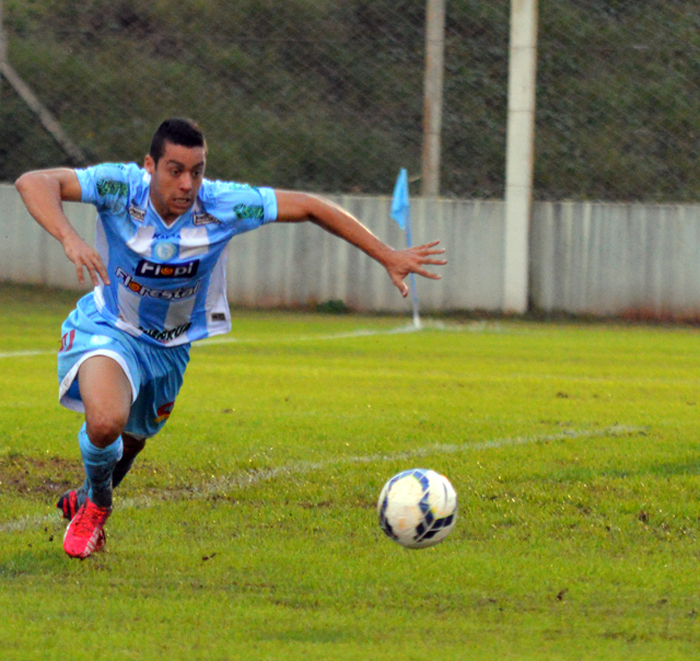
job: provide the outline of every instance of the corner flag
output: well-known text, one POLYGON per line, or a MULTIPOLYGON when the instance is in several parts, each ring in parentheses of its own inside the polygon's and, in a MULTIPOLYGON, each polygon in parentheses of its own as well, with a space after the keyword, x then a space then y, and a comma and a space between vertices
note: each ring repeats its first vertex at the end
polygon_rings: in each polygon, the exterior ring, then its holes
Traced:
POLYGON ((402 230, 405 230, 408 224, 410 206, 408 190, 408 181, 406 168, 402 168, 397 179, 394 189, 391 211, 391 216, 399 225, 402 230))
MULTIPOLYGON (((391 210, 391 216, 406 233, 407 248, 410 248, 412 244, 410 224, 410 205, 408 187, 408 176, 405 168, 401 168, 394 189, 391 210)), ((413 307, 413 321, 416 329, 421 329, 421 324, 418 309, 418 303, 415 280, 415 274, 411 272, 410 277, 413 307)))

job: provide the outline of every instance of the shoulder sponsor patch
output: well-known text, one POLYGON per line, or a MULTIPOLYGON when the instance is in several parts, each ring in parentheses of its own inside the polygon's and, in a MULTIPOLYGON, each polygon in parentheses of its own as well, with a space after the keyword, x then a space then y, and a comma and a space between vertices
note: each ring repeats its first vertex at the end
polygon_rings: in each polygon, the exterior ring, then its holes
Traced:
POLYGON ((113 180, 101 179, 96 182, 97 191, 100 196, 115 196, 124 197, 128 195, 129 187, 127 183, 113 180))
POLYGON ((128 211, 131 216, 136 222, 143 223, 146 214, 145 210, 140 208, 133 204, 129 206, 128 211))
POLYGON ((220 220, 217 218, 205 212, 197 212, 193 214, 193 224, 196 226, 200 226, 210 224, 220 224, 220 220))
POLYGON ((254 205, 238 204, 233 209, 236 216, 239 220, 262 220, 264 216, 264 208, 259 205, 254 205))

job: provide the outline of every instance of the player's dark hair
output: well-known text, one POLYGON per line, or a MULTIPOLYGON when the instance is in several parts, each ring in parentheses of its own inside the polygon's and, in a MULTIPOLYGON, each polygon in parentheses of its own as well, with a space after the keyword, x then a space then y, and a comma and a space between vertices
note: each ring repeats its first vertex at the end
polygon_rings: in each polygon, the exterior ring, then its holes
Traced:
POLYGON ((149 152, 156 165, 164 153, 166 142, 190 148, 197 147, 203 147, 206 153, 207 146, 203 133, 197 124, 193 121, 189 119, 175 117, 165 120, 158 128, 153 136, 149 152))

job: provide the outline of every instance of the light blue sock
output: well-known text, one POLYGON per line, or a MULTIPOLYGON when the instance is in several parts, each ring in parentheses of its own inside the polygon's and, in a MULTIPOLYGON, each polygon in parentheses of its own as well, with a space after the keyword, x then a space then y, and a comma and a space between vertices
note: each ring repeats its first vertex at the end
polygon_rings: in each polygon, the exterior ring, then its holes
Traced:
POLYGON ((121 437, 105 448, 99 448, 92 444, 88 436, 84 423, 78 434, 80 448, 89 486, 88 494, 91 501, 100 507, 112 507, 112 476, 114 468, 123 455, 123 443, 121 437))
MULTIPOLYGON (((112 489, 115 489, 122 481, 133 465, 136 457, 127 458, 123 456, 117 463, 113 471, 112 478, 112 489)), ((77 496, 78 507, 81 507, 85 502, 89 494, 90 484, 87 478, 82 485, 76 490, 77 496)))

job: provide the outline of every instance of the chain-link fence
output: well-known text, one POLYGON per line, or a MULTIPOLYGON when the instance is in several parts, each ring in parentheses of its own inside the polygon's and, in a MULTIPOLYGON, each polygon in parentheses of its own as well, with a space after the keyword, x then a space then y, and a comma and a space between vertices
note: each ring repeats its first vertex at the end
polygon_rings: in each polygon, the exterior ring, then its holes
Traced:
POLYGON ((700 3, 691 0, 539 0, 539 26, 535 186, 538 199, 573 199, 700 202, 700 179, 697 172, 700 155, 700 3))
MULTIPOLYGON (((197 118, 210 139, 209 176, 327 192, 390 193, 399 167, 406 167, 413 178, 421 172, 426 7, 424 0, 188 0, 3 0, 9 62, 89 161, 142 159, 156 124, 173 114, 197 118)), ((537 199, 575 199, 700 201, 700 180, 694 172, 700 146, 700 10, 695 0, 540 0, 534 186, 537 199)), ((471 198, 502 198, 504 193, 510 0, 447 0, 446 8, 441 195, 471 198)), ((9 181, 26 169, 73 163, 4 78, 0 84, 0 180, 9 181)))

